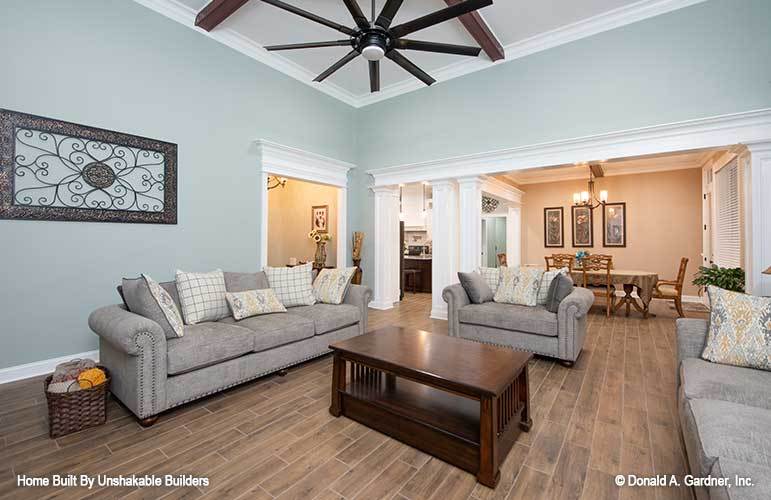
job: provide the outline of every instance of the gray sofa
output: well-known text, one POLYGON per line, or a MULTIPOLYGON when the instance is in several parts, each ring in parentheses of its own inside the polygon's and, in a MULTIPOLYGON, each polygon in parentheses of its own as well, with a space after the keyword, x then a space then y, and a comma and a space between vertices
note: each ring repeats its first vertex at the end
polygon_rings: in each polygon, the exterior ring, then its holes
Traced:
POLYGON ((691 474, 696 477, 727 477, 733 479, 736 475, 753 478, 753 487, 727 487, 722 486, 694 487, 698 500, 715 499, 746 500, 771 498, 771 372, 713 363, 701 358, 708 331, 708 321, 699 319, 678 319, 676 324, 678 356, 678 404, 680 421, 691 474))
MULTIPOLYGON (((185 403, 328 353, 328 344, 362 334, 366 331, 368 304, 371 298, 371 289, 351 284, 342 305, 319 304, 290 308, 288 312, 258 316, 236 321, 232 316, 219 321, 184 326, 184 337, 168 339, 158 323, 129 311, 124 305, 112 305, 95 310, 89 317, 89 326, 100 338, 100 363, 109 368, 112 378, 110 391, 119 399, 146 425, 150 425, 161 412, 185 403)), ((269 287, 265 273, 225 273, 226 289, 232 292, 269 287)), ((174 281, 160 284, 180 306, 174 281)))
POLYGON ((491 302, 480 304, 472 304, 461 284, 456 284, 443 289, 443 300, 448 303, 448 327, 450 335, 486 343, 496 344, 560 359, 567 366, 571 366, 580 354, 586 334, 587 324, 586 315, 594 301, 594 295, 589 289, 574 287, 573 292, 561 302, 557 313, 551 313, 543 306, 532 307, 491 302))

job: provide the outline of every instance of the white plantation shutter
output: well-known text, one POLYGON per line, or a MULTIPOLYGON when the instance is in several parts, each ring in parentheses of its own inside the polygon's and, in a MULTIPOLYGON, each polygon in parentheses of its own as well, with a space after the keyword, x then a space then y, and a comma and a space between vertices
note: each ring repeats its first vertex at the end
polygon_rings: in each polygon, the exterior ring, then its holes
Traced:
POLYGON ((715 188, 716 192, 715 205, 716 210, 715 255, 715 264, 721 267, 733 268, 742 266, 742 253, 741 208, 738 161, 734 160, 718 171, 715 176, 715 188))

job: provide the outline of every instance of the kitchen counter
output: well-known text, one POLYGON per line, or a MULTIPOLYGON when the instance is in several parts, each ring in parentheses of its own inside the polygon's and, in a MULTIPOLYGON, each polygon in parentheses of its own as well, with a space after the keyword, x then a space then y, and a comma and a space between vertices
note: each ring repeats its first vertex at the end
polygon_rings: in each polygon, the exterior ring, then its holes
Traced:
POLYGON ((413 269, 418 271, 417 275, 410 278, 409 283, 403 283, 405 291, 413 292, 413 284, 416 291, 426 293, 431 293, 432 277, 432 255, 421 255, 410 256, 404 255, 404 269, 413 269))
POLYGON ((407 260, 432 260, 432 255, 404 255, 404 259, 407 260))

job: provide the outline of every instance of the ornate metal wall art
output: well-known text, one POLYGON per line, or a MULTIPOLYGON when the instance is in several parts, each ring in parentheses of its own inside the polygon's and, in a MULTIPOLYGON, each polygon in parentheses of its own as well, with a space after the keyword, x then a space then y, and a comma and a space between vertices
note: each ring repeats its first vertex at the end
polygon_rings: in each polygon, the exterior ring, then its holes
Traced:
POLYGON ((166 142, 0 109, 0 218, 15 219, 177 224, 177 145, 166 142))
POLYGON ((482 195, 482 209, 483 213, 491 213, 495 211, 499 205, 499 200, 494 198, 482 195))

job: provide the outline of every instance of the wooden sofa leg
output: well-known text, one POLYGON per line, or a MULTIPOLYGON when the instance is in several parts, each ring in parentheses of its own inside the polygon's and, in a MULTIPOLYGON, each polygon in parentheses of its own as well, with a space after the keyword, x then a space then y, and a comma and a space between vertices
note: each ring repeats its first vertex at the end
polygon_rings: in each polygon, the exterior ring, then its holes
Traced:
POLYGON ((146 427, 150 427, 156 423, 158 419, 158 415, 153 416, 142 419, 139 419, 139 424, 143 427, 148 428, 146 427))
POLYGON ((565 367, 567 368, 571 368, 573 367, 575 363, 574 361, 564 360, 560 360, 560 364, 565 367))

